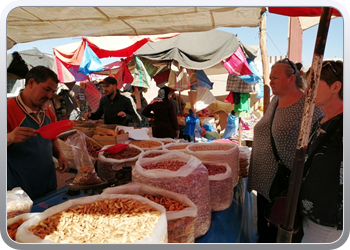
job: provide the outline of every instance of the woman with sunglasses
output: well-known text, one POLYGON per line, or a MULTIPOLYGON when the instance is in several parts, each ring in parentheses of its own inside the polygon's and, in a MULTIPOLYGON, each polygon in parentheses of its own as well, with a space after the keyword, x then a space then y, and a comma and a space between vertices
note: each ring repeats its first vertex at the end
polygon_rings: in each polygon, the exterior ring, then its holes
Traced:
MULTIPOLYGON (((271 187, 278 169, 278 164, 273 149, 273 140, 281 163, 291 170, 293 166, 304 106, 305 98, 303 90, 303 81, 299 71, 294 63, 287 58, 276 62, 272 67, 270 74, 270 85, 274 96, 271 101, 263 117, 254 127, 254 138, 252 148, 248 180, 248 191, 256 190, 257 194, 257 215, 258 243, 272 243, 276 242, 278 229, 267 221, 264 217, 264 213, 266 206, 274 199, 276 193, 280 193, 285 190, 276 190, 271 187)), ((295 234, 293 238, 293 242, 300 242, 302 237, 302 230, 299 230, 300 233, 295 234)), ((321 110, 317 108, 314 113, 314 122, 323 115, 321 110)))
POLYGON ((343 63, 340 61, 324 61, 320 77, 315 104, 316 107, 320 107, 325 115, 318 121, 311 132, 307 152, 307 160, 304 166, 304 177, 300 191, 299 204, 300 211, 304 215, 303 220, 303 224, 304 236, 301 243, 330 243, 339 239, 342 233, 343 223, 343 121, 343 63))

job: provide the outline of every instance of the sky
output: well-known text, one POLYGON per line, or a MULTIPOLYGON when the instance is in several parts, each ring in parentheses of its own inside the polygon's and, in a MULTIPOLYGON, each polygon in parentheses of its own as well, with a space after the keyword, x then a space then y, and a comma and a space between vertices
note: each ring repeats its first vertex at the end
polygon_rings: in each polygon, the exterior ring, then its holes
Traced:
MULTIPOLYGON (((267 12, 266 27, 267 33, 266 37, 267 51, 269 56, 283 56, 287 55, 288 34, 288 17, 267 12)), ((324 56, 325 59, 336 57, 342 59, 343 57, 343 17, 339 17, 331 20, 328 34, 324 56)), ((68 38, 42 40, 26 43, 19 43, 6 52, 9 53, 35 48, 45 53, 53 54, 53 48, 59 46, 81 41, 81 37, 72 37, 68 38)), ((302 63, 306 66, 311 64, 315 45, 318 28, 318 25, 308 29, 303 32, 302 63)), ((236 34, 241 41, 246 45, 259 45, 259 27, 254 28, 246 27, 239 28, 220 28, 222 30, 236 34)), ((101 60, 103 64, 106 64, 117 60, 117 58, 107 58, 101 60)))

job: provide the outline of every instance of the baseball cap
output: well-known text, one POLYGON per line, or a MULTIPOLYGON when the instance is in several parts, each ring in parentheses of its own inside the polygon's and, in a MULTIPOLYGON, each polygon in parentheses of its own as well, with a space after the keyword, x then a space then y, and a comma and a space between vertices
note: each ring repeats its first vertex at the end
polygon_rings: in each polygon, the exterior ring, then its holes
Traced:
POLYGON ((117 80, 113 77, 109 77, 111 76, 107 77, 103 80, 98 83, 101 84, 103 83, 106 84, 117 84, 117 80))

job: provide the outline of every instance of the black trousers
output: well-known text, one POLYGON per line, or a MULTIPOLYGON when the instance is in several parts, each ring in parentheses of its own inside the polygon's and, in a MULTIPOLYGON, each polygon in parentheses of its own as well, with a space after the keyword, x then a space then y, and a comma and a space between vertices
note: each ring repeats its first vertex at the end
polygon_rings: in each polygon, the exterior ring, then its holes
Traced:
MULTIPOLYGON (((276 243, 278 228, 272 224, 271 224, 265 219, 264 215, 264 211, 269 202, 265 197, 258 193, 257 196, 257 221, 258 239, 258 243, 276 243)), ((297 233, 293 235, 292 239, 292 243, 300 243, 303 236, 303 234, 302 227, 297 233)))

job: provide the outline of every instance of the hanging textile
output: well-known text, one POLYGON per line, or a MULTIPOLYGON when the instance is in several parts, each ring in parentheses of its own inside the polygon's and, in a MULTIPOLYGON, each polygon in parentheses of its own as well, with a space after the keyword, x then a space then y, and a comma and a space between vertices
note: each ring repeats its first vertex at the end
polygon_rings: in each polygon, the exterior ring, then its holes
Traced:
POLYGON ((88 45, 86 45, 84 53, 81 64, 80 64, 78 72, 83 74, 88 75, 91 73, 100 71, 104 69, 103 65, 101 61, 97 56, 91 49, 88 45))
POLYGON ((121 89, 122 88, 124 84, 131 83, 132 83, 134 79, 129 70, 127 66, 127 62, 123 60, 122 63, 122 65, 119 71, 114 76, 117 81, 117 89, 121 89))
POLYGON ((236 112, 249 111, 250 107, 250 94, 248 93, 241 93, 240 96, 240 102, 237 106, 235 103, 234 107, 234 111, 236 112))
POLYGON ((212 90, 213 82, 211 82, 203 70, 196 70, 195 73, 198 80, 198 84, 195 84, 191 86, 191 89, 195 90, 196 89, 199 87, 205 87, 212 90))
POLYGON ((193 85, 198 84, 198 80, 195 73, 196 71, 192 69, 188 69, 181 67, 180 67, 177 75, 177 71, 171 70, 169 75, 168 86, 169 87, 174 90, 178 91, 187 90, 193 85))
POLYGON ((198 87, 196 91, 197 93, 196 97, 196 101, 193 106, 194 106, 195 111, 197 112, 206 108, 213 102, 216 100, 215 97, 208 88, 202 87, 198 87))
POLYGON ((248 93, 255 92, 255 84, 249 84, 236 76, 229 74, 228 76, 226 88, 226 91, 238 92, 239 93, 248 93))
POLYGON ((153 78, 156 83, 156 84, 159 88, 164 87, 167 82, 168 82, 170 73, 170 70, 165 70, 161 72, 154 76, 153 78))
POLYGON ((132 82, 132 86, 147 88, 151 87, 150 86, 151 81, 151 77, 148 73, 146 68, 143 62, 139 57, 135 56, 135 68, 133 78, 134 76, 134 81, 132 82))
POLYGON ((228 96, 225 98, 224 102, 227 102, 233 104, 234 102, 233 96, 233 92, 229 92, 228 96))
POLYGON ((91 82, 88 82, 85 89, 85 95, 88 102, 91 108, 92 112, 96 111, 99 105, 100 100, 102 96, 102 95, 95 85, 91 82))
POLYGON ((239 46, 237 50, 233 53, 233 55, 226 59, 222 60, 223 65, 227 70, 230 74, 238 76, 246 75, 250 75, 253 74, 250 69, 242 48, 239 46))
POLYGON ((249 67, 253 74, 249 75, 236 76, 239 78, 243 80, 249 84, 254 84, 261 80, 260 74, 258 70, 254 61, 248 58, 245 60, 247 60, 249 67))

